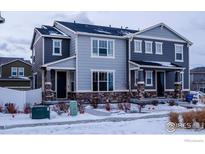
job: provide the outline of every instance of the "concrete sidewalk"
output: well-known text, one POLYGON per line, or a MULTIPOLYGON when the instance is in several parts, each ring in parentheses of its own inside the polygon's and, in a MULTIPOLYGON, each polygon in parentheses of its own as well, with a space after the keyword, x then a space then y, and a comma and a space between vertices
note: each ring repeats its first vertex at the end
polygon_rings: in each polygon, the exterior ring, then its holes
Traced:
POLYGON ((7 129, 18 128, 29 127, 44 126, 61 125, 66 125, 81 124, 92 123, 109 122, 114 122, 129 121, 141 119, 156 118, 168 117, 168 114, 166 114, 162 113, 164 114, 148 115, 137 117, 113 117, 101 119, 82 120, 73 121, 69 121, 53 122, 42 123, 28 124, 18 124, 10 125, 0 126, 1 131, 2 130, 7 129))

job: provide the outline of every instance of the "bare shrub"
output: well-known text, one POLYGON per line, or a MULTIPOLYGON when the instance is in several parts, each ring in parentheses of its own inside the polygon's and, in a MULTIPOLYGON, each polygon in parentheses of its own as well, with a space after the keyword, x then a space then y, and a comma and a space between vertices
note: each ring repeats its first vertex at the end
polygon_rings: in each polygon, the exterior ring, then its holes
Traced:
POLYGON ((179 114, 175 112, 171 112, 169 115, 169 121, 174 123, 177 124, 179 123, 179 114))
POLYGON ((169 106, 173 106, 176 105, 175 101, 172 100, 168 102, 169 106))
POLYGON ((17 111, 16 107, 14 103, 9 103, 5 105, 7 109, 8 113, 12 114, 17 113, 17 111))
POLYGON ((183 123, 184 124, 184 128, 188 128, 188 129, 192 128, 194 120, 195 120, 195 112, 193 111, 189 112, 186 112, 182 113, 183 123))
POLYGON ((195 113, 195 117, 196 123, 197 121, 200 125, 200 127, 205 128, 205 110, 201 110, 203 111, 198 111, 195 113))

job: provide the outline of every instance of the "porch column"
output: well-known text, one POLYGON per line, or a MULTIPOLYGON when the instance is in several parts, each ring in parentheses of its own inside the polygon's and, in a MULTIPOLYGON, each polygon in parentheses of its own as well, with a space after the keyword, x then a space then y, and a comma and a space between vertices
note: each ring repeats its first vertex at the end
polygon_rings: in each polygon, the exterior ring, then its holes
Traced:
POLYGON ((144 93, 145 88, 144 81, 144 74, 143 69, 139 69, 138 72, 138 77, 137 88, 139 99, 143 99, 144 97, 145 91, 144 93))
POLYGON ((45 100, 48 101, 52 100, 54 96, 54 94, 52 90, 51 75, 51 70, 47 68, 46 71, 46 77, 45 82, 46 80, 45 85, 45 91, 44 92, 45 100))
POLYGON ((175 80, 174 84, 175 88, 174 95, 175 98, 181 98, 182 90, 182 85, 180 77, 180 71, 176 71, 175 74, 175 80))

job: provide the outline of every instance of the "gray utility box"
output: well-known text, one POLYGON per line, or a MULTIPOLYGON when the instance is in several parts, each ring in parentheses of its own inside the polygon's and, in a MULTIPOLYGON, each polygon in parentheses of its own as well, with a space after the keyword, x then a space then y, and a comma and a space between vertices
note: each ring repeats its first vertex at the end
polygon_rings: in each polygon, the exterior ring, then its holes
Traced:
POLYGON ((40 105, 38 106, 34 106, 32 107, 31 118, 34 119, 46 119, 46 118, 50 119, 50 110, 49 106, 46 106, 40 105))

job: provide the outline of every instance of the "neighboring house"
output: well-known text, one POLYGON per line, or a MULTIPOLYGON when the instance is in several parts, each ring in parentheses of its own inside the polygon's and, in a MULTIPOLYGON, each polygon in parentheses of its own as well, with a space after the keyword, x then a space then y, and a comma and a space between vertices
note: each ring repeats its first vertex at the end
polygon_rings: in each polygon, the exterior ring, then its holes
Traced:
POLYGON ((4 87, 9 88, 23 90, 27 89, 31 89, 31 82, 30 78, 32 75, 32 67, 30 61, 25 60, 22 58, 16 58, 4 57, 0 57, 0 87, 4 87))
POLYGON ((192 43, 166 25, 162 23, 141 31, 119 28, 101 26, 67 22, 55 21, 53 26, 46 26, 44 25, 40 28, 35 28, 31 45, 33 65, 33 88, 37 88, 42 87, 45 91, 51 84, 51 89, 56 92, 56 98, 68 98, 73 94, 77 97, 83 98, 100 93, 107 96, 110 94, 121 96, 127 94, 131 91, 137 95, 141 93, 139 89, 144 90, 146 95, 163 96, 165 92, 172 92, 176 91, 176 85, 182 85, 184 91, 189 91, 189 47, 192 43))
POLYGON ((190 78, 191 90, 198 91, 201 89, 205 89, 205 67, 197 67, 190 70, 190 78))

